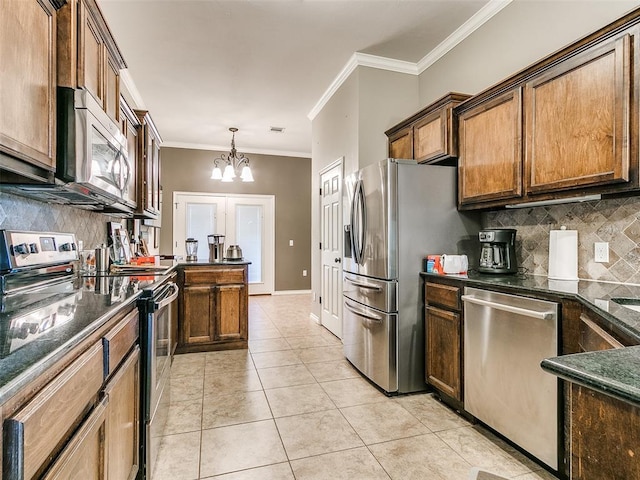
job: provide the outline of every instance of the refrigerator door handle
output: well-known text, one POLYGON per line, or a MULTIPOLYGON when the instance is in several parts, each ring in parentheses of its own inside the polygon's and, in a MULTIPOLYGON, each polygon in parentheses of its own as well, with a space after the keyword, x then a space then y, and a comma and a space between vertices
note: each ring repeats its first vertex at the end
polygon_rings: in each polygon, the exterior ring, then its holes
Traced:
POLYGON ((355 186, 353 202, 351 206, 351 222, 351 239, 353 246, 353 253, 356 263, 361 265, 364 252, 364 245, 366 226, 366 218, 365 199, 362 180, 358 180, 355 186))
POLYGON ((383 291, 382 287, 366 283, 363 283, 355 281, 345 276, 345 280, 351 284, 357 287, 378 292, 382 292, 383 291))
POLYGON ((383 323, 383 318, 379 316, 372 314, 367 313, 359 309, 357 309, 352 306, 345 300, 344 306, 351 312, 355 315, 364 318, 364 319, 378 323, 383 323))

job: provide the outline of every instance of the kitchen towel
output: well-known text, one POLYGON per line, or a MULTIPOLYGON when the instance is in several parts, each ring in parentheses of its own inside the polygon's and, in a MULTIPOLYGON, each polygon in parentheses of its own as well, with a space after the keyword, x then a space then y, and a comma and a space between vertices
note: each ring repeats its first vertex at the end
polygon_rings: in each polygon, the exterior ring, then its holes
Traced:
POLYGON ((578 243, 577 230, 567 230, 564 226, 559 230, 551 230, 549 240, 549 262, 548 275, 549 279, 558 280, 578 280, 578 243))

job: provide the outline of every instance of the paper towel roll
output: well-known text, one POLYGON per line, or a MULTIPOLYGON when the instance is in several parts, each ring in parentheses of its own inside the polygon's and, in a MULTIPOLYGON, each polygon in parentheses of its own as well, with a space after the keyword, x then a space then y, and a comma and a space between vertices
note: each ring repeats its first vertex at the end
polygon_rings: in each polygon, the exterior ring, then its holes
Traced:
POLYGON ((578 280, 578 239, 576 230, 568 230, 564 229, 558 230, 551 230, 549 240, 549 259, 548 278, 556 280, 578 280))

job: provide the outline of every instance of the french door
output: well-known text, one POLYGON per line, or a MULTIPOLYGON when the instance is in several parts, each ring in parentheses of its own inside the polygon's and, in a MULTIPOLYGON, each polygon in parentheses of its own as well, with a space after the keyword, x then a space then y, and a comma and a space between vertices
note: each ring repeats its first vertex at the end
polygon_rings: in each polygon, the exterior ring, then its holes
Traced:
POLYGON ((211 234, 225 235, 225 250, 231 245, 239 245, 242 250, 243 258, 252 263, 249 267, 249 294, 272 294, 274 289, 274 230, 275 218, 274 197, 270 195, 232 195, 183 192, 174 192, 173 241, 173 255, 186 255, 184 240, 190 237, 198 240, 198 259, 209 259, 209 252, 207 236, 211 234))

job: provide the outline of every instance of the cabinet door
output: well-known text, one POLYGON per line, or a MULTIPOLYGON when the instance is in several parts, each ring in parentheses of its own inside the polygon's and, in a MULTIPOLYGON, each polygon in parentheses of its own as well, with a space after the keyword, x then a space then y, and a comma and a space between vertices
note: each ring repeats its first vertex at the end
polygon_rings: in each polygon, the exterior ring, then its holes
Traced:
POLYGON ((241 284, 236 285, 218 285, 213 288, 215 311, 215 340, 221 341, 228 340, 247 340, 247 305, 248 299, 246 286, 241 284))
POLYGON ((459 139, 458 143, 459 153, 459 201, 460 205, 520 197, 522 193, 522 142, 521 97, 520 89, 517 88, 467 110, 460 114, 458 128, 459 139))
POLYGON ((137 207, 139 182, 138 181, 139 162, 138 157, 138 138, 139 132, 138 127, 138 123, 135 116, 124 100, 122 98, 121 103, 120 121, 122 132, 125 134, 127 141, 128 162, 131 170, 129 176, 130 180, 127 189, 125 193, 126 199, 134 208, 137 207))
POLYGON ((79 31, 80 41, 78 47, 78 59, 77 72, 78 86, 86 88, 104 108, 105 93, 104 92, 104 84, 106 57, 106 49, 100 32, 96 22, 91 13, 83 2, 79 2, 79 20, 80 24, 79 31))
POLYGON ((426 340, 426 382, 451 397, 461 401, 461 323, 459 314, 432 307, 427 307, 425 316, 426 340))
POLYGON ((389 158, 413 159, 413 128, 409 126, 397 132, 389 137, 389 158))
POLYGON ((584 314, 580 316, 579 329, 579 347, 582 352, 598 351, 619 348, 625 346, 584 314))
POLYGON ((640 462, 637 456, 640 443, 640 408, 630 404, 576 384, 571 384, 571 472, 569 477, 573 480, 609 480, 636 479, 640 478, 640 462))
POLYGON ((126 480, 135 478, 138 470, 139 396, 139 350, 137 346, 125 360, 105 389, 109 399, 107 411, 108 432, 107 443, 108 479, 113 480, 126 480))
POLYGON ((109 401, 107 396, 92 412, 72 438, 56 461, 44 476, 42 480, 107 480, 106 462, 107 458, 106 438, 108 434, 108 428, 106 416, 106 405, 109 401))
POLYGON ((55 170, 56 66, 56 11, 47 1, 28 0, 30 1, 0 1, 0 54, 2 72, 0 79, 0 150, 16 156, 30 163, 48 170, 55 170))
POLYGON ((442 109, 432 113, 416 123, 413 128, 415 159, 419 162, 441 157, 449 154, 449 146, 447 140, 447 109, 442 109))
POLYGON ((209 343, 214 341, 214 331, 213 312, 215 312, 213 305, 213 300, 212 287, 208 285, 195 285, 193 286, 186 286, 182 289, 183 301, 183 310, 181 330, 182 340, 182 345, 189 345, 201 343, 209 343))
POLYGON ((527 192, 534 193, 629 181, 631 105, 634 76, 633 68, 631 37, 627 35, 594 47, 571 59, 563 62, 525 85, 526 177, 525 183, 527 192))

